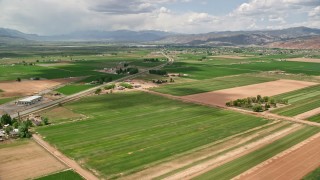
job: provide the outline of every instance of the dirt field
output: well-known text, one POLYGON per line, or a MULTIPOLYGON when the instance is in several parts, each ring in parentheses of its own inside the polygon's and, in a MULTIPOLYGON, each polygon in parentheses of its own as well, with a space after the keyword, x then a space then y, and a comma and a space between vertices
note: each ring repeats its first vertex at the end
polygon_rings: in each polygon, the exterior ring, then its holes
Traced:
POLYGON ((301 143, 269 160, 265 162, 259 166, 246 172, 235 179, 252 180, 258 179, 261 180, 277 179, 286 180, 299 180, 307 174, 315 169, 320 166, 320 133, 310 139, 301 143))
POLYGON ((240 59, 238 60, 244 59, 246 59, 251 56, 244 57, 246 56, 241 56, 227 55, 221 55, 219 56, 212 56, 210 57, 216 58, 231 59, 240 59))
POLYGON ((79 78, 67 78, 69 79, 65 79, 45 80, 30 80, 18 82, 14 81, 15 82, 4 82, 0 83, 0 89, 4 91, 5 92, 0 93, 1 96, 6 97, 25 96, 34 94, 60 85, 72 82, 79 80, 79 78))
POLYGON ((292 91, 310 86, 318 84, 317 83, 292 80, 279 80, 275 81, 257 84, 245 86, 222 90, 192 95, 185 96, 181 97, 186 100, 205 104, 221 106, 225 106, 226 102, 233 100, 260 95, 263 96, 272 96, 292 91))
POLYGON ((298 119, 302 119, 305 120, 310 117, 314 116, 318 114, 320 114, 320 107, 315 109, 314 109, 310 111, 300 114, 294 117, 294 118, 298 119))
POLYGON ((12 142, 15 143, 22 143, 13 146, 5 147, 0 149, 0 180, 19 180, 35 178, 41 176, 62 170, 67 168, 66 166, 52 156, 45 150, 34 142, 30 140, 31 141, 23 143, 19 142, 12 142))
POLYGON ((294 58, 290 59, 286 59, 287 61, 302 62, 307 62, 320 63, 320 59, 310 58, 294 58))
POLYGON ((74 65, 71 63, 66 62, 62 62, 60 63, 50 63, 40 64, 36 64, 39 66, 46 67, 50 67, 63 66, 74 65))

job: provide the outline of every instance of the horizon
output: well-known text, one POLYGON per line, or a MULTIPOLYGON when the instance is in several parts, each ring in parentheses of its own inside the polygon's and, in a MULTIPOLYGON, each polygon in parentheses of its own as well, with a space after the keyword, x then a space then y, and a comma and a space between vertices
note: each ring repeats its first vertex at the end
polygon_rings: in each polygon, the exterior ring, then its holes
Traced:
POLYGON ((110 0, 105 1, 99 0, 90 1, 82 0, 67 0, 63 2, 59 2, 51 0, 37 0, 32 2, 25 0, 0 0, 0 11, 4 13, 0 18, 0 27, 17 30, 21 32, 48 36, 65 34, 82 31, 116 31, 121 30, 140 31, 149 30, 169 32, 184 34, 197 34, 213 32, 232 31, 276 30, 297 27, 320 28, 320 1, 314 0, 281 0, 281 2, 274 0, 239 0, 231 2, 213 1, 203 0, 199 1, 189 0, 164 0, 153 2, 150 0, 135 0, 130 2, 110 0))

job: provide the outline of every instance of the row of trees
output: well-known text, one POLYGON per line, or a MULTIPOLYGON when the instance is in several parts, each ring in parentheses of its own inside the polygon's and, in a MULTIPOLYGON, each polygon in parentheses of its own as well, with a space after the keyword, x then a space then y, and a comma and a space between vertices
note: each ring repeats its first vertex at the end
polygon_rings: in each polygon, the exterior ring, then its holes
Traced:
POLYGON ((142 60, 145 62, 158 62, 162 61, 162 59, 156 58, 146 58, 142 60))
POLYGON ((105 82, 110 82, 114 79, 110 76, 108 77, 100 77, 95 80, 99 83, 97 84, 103 84, 105 82))
POLYGON ((117 74, 128 74, 128 73, 132 75, 133 74, 137 74, 139 72, 138 68, 135 68, 132 67, 124 69, 121 68, 117 70, 116 71, 117 74))
POLYGON ((149 70, 150 75, 151 74, 162 75, 167 75, 167 71, 163 70, 149 70))
POLYGON ((239 99, 232 101, 226 103, 226 106, 232 107, 232 106, 236 107, 247 108, 252 108, 252 110, 256 112, 260 112, 265 111, 270 109, 268 108, 275 107, 273 108, 277 107, 277 104, 288 104, 288 100, 281 99, 277 99, 271 98, 267 96, 262 97, 261 95, 257 95, 256 97, 248 97, 243 99, 239 99))

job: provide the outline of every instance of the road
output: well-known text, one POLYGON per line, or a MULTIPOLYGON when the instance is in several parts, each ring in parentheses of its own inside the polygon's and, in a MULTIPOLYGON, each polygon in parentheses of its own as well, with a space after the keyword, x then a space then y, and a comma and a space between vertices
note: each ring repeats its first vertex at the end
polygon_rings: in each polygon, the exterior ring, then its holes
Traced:
POLYGON ((33 134, 32 138, 41 146, 45 149, 51 154, 66 165, 82 176, 84 178, 88 180, 98 180, 98 178, 93 174, 89 171, 83 168, 75 161, 69 158, 63 154, 46 142, 39 136, 35 134, 33 134))
MULTIPOLYGON (((29 114, 33 113, 52 107, 71 101, 73 101, 79 99, 95 92, 97 89, 105 87, 108 84, 103 84, 87 90, 80 92, 79 93, 64 97, 60 99, 52 101, 42 104, 37 105, 28 109, 22 111, 18 113, 10 114, 12 118, 16 118, 20 116, 21 117, 25 116, 29 114)), ((152 69, 160 69, 169 64, 172 64, 174 60, 163 52, 162 51, 163 56, 165 56, 168 60, 167 62, 158 66, 149 68, 147 69, 141 70, 139 73, 127 76, 114 81, 109 83, 121 82, 127 80, 133 79, 141 75, 142 74, 147 73, 152 69)))

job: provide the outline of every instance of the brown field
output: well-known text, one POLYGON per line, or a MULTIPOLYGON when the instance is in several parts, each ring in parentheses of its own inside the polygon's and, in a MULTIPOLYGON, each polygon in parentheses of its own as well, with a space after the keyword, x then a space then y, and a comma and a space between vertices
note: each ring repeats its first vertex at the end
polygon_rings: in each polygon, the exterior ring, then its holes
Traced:
POLYGON ((49 154, 48 152, 33 141, 30 141, 23 142, 12 142, 13 144, 4 145, 4 147, 0 146, 0 178, 2 180, 17 180, 30 179, 45 175, 66 169, 66 166, 59 161, 54 157, 49 154))
POLYGON ((307 62, 320 63, 320 59, 310 58, 293 58, 289 59, 285 59, 288 61, 301 62, 307 62))
POLYGON ((244 173, 236 178, 234 179, 253 180, 257 180, 255 179, 264 180, 276 179, 287 180, 299 180, 303 178, 307 174, 315 169, 320 166, 320 134, 319 134, 307 140, 270 159, 254 168, 244 173))
POLYGON ((221 106, 225 106, 226 102, 233 100, 260 95, 263 96, 272 96, 292 91, 310 86, 318 84, 317 83, 292 80, 285 80, 280 80, 269 82, 251 85, 227 89, 204 93, 197 94, 193 95, 183 96, 182 98, 186 100, 205 104, 221 106))
POLYGON ((72 63, 66 62, 61 62, 57 63, 49 63, 41 64, 37 64, 37 66, 48 67, 63 66, 74 65, 72 63))
POLYGON ((238 60, 246 59, 251 56, 241 56, 227 55, 220 55, 218 56, 212 56, 210 57, 216 58, 231 59, 240 59, 238 60))
POLYGON ((65 79, 45 80, 29 80, 18 82, 14 81, 8 82, 1 82, 0 85, 0 89, 4 91, 5 92, 0 93, 1 97, 8 97, 23 96, 32 95, 38 93, 47 89, 50 89, 60 85, 80 80, 79 78, 67 78, 69 79, 65 79))

